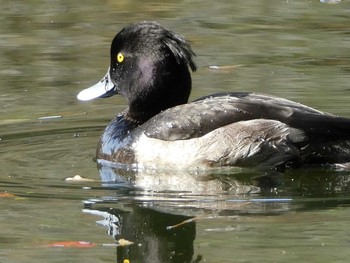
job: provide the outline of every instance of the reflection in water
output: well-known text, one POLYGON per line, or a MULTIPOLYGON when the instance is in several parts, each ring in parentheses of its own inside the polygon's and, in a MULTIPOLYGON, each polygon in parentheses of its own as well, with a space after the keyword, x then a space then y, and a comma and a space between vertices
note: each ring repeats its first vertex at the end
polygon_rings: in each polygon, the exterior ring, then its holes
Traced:
POLYGON ((287 196, 303 196, 306 194, 309 196, 329 196, 341 193, 346 193, 349 189, 349 169, 335 171, 332 166, 313 166, 287 170, 283 171, 271 170, 258 170, 243 168, 223 168, 206 170, 186 171, 135 170, 126 168, 110 162, 103 161, 97 166, 104 186, 110 188, 121 188, 138 189, 144 191, 176 193, 208 196, 213 195, 215 196, 225 194, 242 196, 247 195, 262 194, 276 197, 287 196))
POLYGON ((97 223, 107 228, 107 234, 111 236, 116 240, 125 239, 133 242, 133 245, 117 247, 117 262, 123 262, 124 258, 134 262, 202 262, 202 255, 198 255, 194 249, 194 243, 196 236, 196 220, 208 220, 222 216, 235 218, 247 216, 270 215, 280 215, 299 210, 308 210, 322 207, 326 208, 350 203, 348 199, 330 198, 304 198, 304 194, 310 197, 320 197, 336 195, 343 191, 348 191, 350 185, 347 173, 335 173, 330 169, 312 168, 301 171, 286 171, 285 173, 253 171, 248 170, 232 171, 226 170, 212 172, 182 173, 168 172, 158 173, 151 171, 138 172, 104 164, 98 167, 105 187, 115 190, 115 195, 86 200, 83 212, 103 217, 97 223), (184 223, 180 223, 191 218, 194 219, 184 223), (178 227, 168 228, 175 225, 178 227))
POLYGON ((239 192, 243 191, 246 193, 253 193, 260 190, 251 185, 247 186, 250 189, 246 189, 234 179, 233 175, 238 174, 246 178, 258 175, 258 173, 245 169, 233 167, 229 168, 222 168, 207 170, 182 171, 152 170, 137 170, 129 169, 123 165, 117 164, 102 160, 99 160, 99 172, 102 180, 106 186, 139 188, 145 191, 172 191, 187 192, 205 194, 209 194, 220 193, 227 190, 239 192))
POLYGON ((123 262, 124 259, 128 259, 132 262, 191 262, 194 253, 193 244, 195 237, 195 223, 193 222, 168 230, 167 226, 181 222, 189 217, 164 213, 148 208, 136 205, 130 205, 127 209, 113 208, 106 206, 101 206, 96 209, 84 209, 84 212, 103 216, 104 220, 97 222, 107 227, 107 233, 117 240, 121 239, 125 239, 133 242, 133 245, 117 247, 117 262, 123 262))

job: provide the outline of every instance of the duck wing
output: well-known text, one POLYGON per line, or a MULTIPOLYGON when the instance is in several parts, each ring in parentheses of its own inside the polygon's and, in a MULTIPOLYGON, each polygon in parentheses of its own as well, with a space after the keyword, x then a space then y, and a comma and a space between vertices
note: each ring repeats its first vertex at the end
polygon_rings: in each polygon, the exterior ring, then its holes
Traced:
POLYGON ((174 107, 166 110, 157 115, 144 124, 139 127, 149 137, 169 141, 190 139, 200 137, 218 128, 237 122, 258 119, 263 119, 276 120, 286 124, 291 127, 299 130, 314 141, 335 140, 350 139, 350 119, 335 116, 283 98, 254 93, 220 93, 200 98, 190 103, 174 107))

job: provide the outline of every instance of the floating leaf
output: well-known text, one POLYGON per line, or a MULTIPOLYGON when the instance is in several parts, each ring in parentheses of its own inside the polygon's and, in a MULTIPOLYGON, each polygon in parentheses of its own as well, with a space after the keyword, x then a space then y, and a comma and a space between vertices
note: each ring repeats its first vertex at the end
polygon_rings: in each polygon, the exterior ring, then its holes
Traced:
POLYGON ((3 198, 14 197, 16 196, 7 192, 0 192, 0 198, 3 198))
POLYGON ((118 245, 121 246, 128 246, 134 244, 133 242, 123 239, 119 239, 118 241, 118 245))
POLYGON ((48 247, 71 247, 84 248, 88 248, 95 247, 96 245, 96 243, 89 242, 85 241, 60 241, 62 242, 57 242, 49 244, 48 247))
POLYGON ((166 227, 167 230, 172 230, 170 229, 176 228, 180 226, 185 225, 185 224, 190 223, 198 219, 198 217, 193 217, 195 218, 191 218, 183 221, 177 224, 169 226, 166 227))
POLYGON ((223 66, 215 65, 210 65, 208 68, 211 70, 220 71, 226 73, 232 72, 234 70, 239 66, 241 65, 221 65, 223 66))
POLYGON ((76 175, 73 177, 69 177, 64 180, 67 182, 88 182, 95 181, 95 180, 87 178, 81 177, 80 175, 76 175))
POLYGON ((54 115, 50 116, 46 116, 40 117, 37 119, 41 120, 45 120, 56 119, 62 118, 62 116, 60 115, 54 115))

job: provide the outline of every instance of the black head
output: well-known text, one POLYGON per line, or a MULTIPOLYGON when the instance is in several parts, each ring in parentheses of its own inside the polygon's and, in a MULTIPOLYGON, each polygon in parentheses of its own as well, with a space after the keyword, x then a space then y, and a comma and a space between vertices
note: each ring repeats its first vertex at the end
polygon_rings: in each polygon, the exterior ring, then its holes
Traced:
POLYGON ((191 88, 191 79, 189 68, 195 71, 196 66, 193 60, 194 53, 191 48, 189 42, 182 37, 154 22, 141 22, 126 27, 116 35, 111 44, 110 56, 111 58, 110 67, 105 77, 98 83, 91 87, 80 92, 78 95, 78 100, 89 100, 98 97, 108 97, 116 94, 120 94, 127 99, 129 106, 125 114, 130 118, 138 122, 144 122, 161 111, 179 104, 187 103, 191 88))
POLYGON ((110 78, 116 88, 116 92, 120 94, 128 100, 129 105, 128 116, 136 120, 144 121, 166 109, 187 102, 191 89, 191 77, 189 71, 189 67, 194 71, 197 69, 192 59, 194 55, 189 43, 182 37, 154 22, 142 22, 125 27, 122 31, 117 34, 113 40, 110 53, 111 58, 110 67, 110 78))

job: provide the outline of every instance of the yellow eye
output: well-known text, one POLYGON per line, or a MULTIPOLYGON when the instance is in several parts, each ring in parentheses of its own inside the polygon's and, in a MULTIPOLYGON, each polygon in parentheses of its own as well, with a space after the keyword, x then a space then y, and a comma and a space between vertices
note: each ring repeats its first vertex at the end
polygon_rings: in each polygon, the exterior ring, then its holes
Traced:
POLYGON ((117 56, 117 61, 120 63, 124 61, 124 55, 122 53, 118 53, 117 56))

